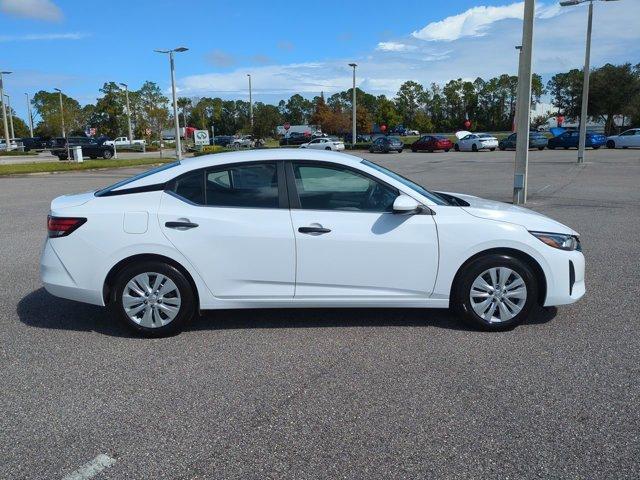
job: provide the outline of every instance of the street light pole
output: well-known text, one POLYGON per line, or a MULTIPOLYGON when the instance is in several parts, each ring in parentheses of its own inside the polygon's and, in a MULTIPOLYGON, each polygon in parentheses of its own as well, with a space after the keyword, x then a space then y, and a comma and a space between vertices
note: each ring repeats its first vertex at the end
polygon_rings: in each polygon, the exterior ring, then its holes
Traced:
POLYGON ((33 139, 33 118, 31 110, 30 102, 28 93, 24 93, 26 97, 28 113, 29 125, 30 131, 30 135, 33 139))
POLYGON ((177 160, 181 160, 182 156, 180 134, 178 114, 175 81, 175 76, 174 53, 177 52, 184 52, 189 49, 185 47, 179 47, 171 50, 154 50, 155 52, 160 53, 169 54, 171 75, 171 76, 173 107, 174 117, 175 137, 176 155, 177 160))
POLYGON ((9 130, 7 121, 6 110, 4 102, 3 84, 3 80, 2 76, 8 74, 13 73, 9 71, 0 71, 0 105, 2 109, 3 122, 4 130, 4 136, 6 144, 6 151, 11 151, 11 143, 9 135, 9 130))
POLYGON ((356 128, 356 70, 357 64, 353 63, 348 64, 353 68, 353 73, 352 96, 352 146, 353 144, 355 147, 357 135, 356 128))
POLYGON ((252 83, 251 74, 247 74, 249 85, 249 109, 250 123, 251 131, 253 134, 254 121, 253 114, 252 93, 252 83))
POLYGON ((129 97, 128 92, 128 85, 124 83, 119 84, 125 88, 126 104, 127 113, 128 121, 128 127, 129 141, 130 145, 133 140, 132 127, 130 109, 129 97))
POLYGON ((516 121, 517 135, 514 178, 513 199, 514 204, 526 204, 527 195, 530 116, 532 69, 533 30, 534 24, 535 0, 525 0, 523 24, 523 34, 519 60, 516 112, 516 121))
POLYGON ((13 120, 13 112, 11 106, 10 97, 8 94, 4 94, 7 99, 7 106, 9 118, 10 127, 11 139, 15 139, 14 127, 13 120))
POLYGON ((62 92, 59 88, 55 88, 53 89, 59 93, 60 112, 61 118, 61 122, 62 138, 66 138, 65 126, 64 119, 64 114, 63 105, 62 92))
MULTIPOLYGON (((586 146, 586 130, 588 118, 588 102, 590 74, 590 58, 593 16, 593 0, 567 0, 559 2, 561 6, 575 6, 589 1, 585 54, 585 58, 583 74, 583 84, 579 132, 579 142, 577 163, 584 163, 585 150, 586 146)), ((601 0, 604 1, 617 1, 615 0, 601 0)))

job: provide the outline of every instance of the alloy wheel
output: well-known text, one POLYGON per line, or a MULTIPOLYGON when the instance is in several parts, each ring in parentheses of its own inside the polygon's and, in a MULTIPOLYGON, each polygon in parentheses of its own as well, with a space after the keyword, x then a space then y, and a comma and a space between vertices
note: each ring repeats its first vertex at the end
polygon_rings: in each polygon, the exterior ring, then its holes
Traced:
POLYGON ((499 323, 511 320, 523 309, 527 298, 527 289, 524 279, 515 271, 506 267, 495 267, 486 270, 475 279, 470 290, 470 303, 475 313, 487 323, 499 323))

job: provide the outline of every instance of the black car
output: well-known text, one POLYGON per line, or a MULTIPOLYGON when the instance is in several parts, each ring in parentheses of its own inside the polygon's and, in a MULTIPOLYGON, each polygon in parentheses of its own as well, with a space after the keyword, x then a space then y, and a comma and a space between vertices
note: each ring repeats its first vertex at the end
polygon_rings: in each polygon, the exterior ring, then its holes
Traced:
POLYGON ((111 159, 114 154, 114 147, 110 145, 106 145, 95 139, 87 137, 74 137, 60 138, 55 138, 50 152, 61 160, 68 160, 68 150, 79 145, 82 149, 83 156, 87 156, 93 159, 100 157, 104 159, 111 159), (68 149, 67 146, 67 140, 68 142, 68 149))
POLYGON ((373 153, 378 152, 388 153, 392 151, 396 151, 400 153, 403 151, 404 144, 398 138, 390 136, 385 136, 383 137, 379 137, 374 140, 369 148, 369 152, 373 153))
POLYGON ((299 145, 307 143, 313 139, 311 135, 303 133, 297 132, 293 132, 286 136, 280 139, 279 144, 280 146, 295 145, 299 145))
POLYGON ((228 146, 233 140, 235 138, 232 136, 215 136, 212 140, 212 145, 216 145, 224 147, 228 146))
POLYGON ((26 138, 22 138, 18 141, 21 142, 24 148, 24 151, 27 152, 33 150, 43 150, 48 148, 49 146, 50 139, 42 137, 28 137, 26 138))
MULTIPOLYGON (((356 143, 367 143, 371 142, 372 138, 373 137, 369 134, 356 134, 356 143)), ((352 143, 352 133, 348 133, 344 135, 344 140, 345 144, 349 144, 352 143)))

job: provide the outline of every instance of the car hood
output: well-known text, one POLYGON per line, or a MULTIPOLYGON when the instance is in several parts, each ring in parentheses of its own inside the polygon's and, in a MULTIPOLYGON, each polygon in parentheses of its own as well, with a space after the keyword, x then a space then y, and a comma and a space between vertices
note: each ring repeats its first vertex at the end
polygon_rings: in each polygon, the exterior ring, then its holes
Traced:
POLYGON ((470 195, 444 192, 468 203, 470 205, 460 207, 468 213, 476 217, 492 220, 511 223, 519 225, 531 231, 539 231, 570 234, 577 235, 577 232, 566 226, 548 217, 528 209, 502 202, 494 201, 470 195))
POLYGON ((66 195, 60 196, 52 200, 51 205, 51 211, 56 211, 65 208, 78 206, 82 205, 95 198, 95 191, 90 191, 82 193, 66 195))

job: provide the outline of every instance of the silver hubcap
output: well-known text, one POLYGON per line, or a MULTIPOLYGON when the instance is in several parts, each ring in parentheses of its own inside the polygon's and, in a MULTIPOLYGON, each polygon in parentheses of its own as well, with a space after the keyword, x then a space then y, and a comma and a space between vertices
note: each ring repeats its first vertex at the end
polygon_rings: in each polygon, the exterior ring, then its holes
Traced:
POLYGON ((527 296, 527 291, 525 282, 517 272, 505 267, 495 267, 485 271, 476 278, 472 285, 470 293, 470 302, 475 313, 489 323, 496 323, 508 321, 517 315, 523 309, 527 296))
POLYGON ((122 303, 126 314, 134 322, 146 328, 156 328, 164 326, 171 322, 180 311, 181 299, 179 289, 171 279, 159 273, 148 272, 137 275, 128 282, 122 294, 122 303))

